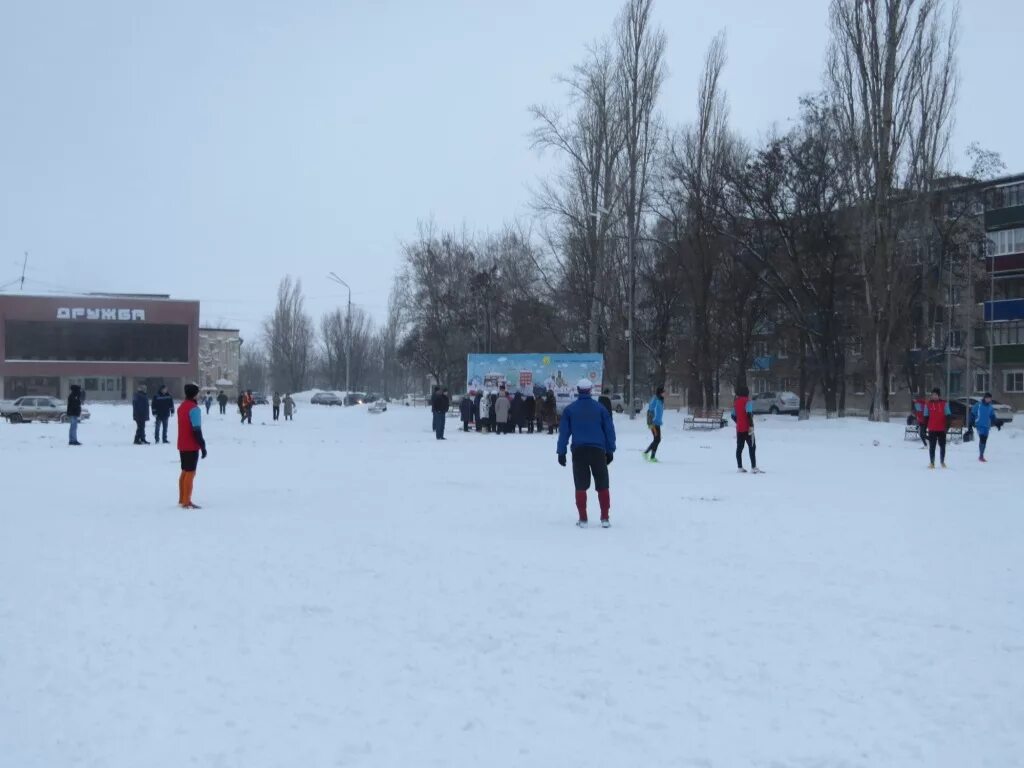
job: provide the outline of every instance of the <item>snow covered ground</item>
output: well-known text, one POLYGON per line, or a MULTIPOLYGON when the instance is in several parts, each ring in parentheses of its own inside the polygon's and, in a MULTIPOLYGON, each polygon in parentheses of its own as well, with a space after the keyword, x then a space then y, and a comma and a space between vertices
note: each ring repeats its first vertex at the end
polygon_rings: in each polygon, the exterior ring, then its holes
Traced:
POLYGON ((949 471, 928 471, 925 452, 902 439, 903 425, 759 418, 760 476, 734 474, 732 430, 690 434, 672 413, 657 467, 641 462, 644 426, 618 417, 620 451, 612 468, 613 529, 575 529, 570 472, 555 464, 554 437, 456 434, 437 444, 426 409, 395 407, 385 414, 301 404, 294 423, 270 422, 270 408, 258 406, 252 427, 215 414, 205 426, 211 455, 199 468, 195 513, 176 508, 177 456, 173 446, 134 446, 129 408, 97 405, 72 449, 62 425, 0 425, 4 491, 0 515, 0 764, 14 768, 421 766, 676 766, 697 767, 1024 766, 1024 506, 1020 502, 1024 424, 992 434, 987 465, 977 463, 974 443, 950 448, 949 471))

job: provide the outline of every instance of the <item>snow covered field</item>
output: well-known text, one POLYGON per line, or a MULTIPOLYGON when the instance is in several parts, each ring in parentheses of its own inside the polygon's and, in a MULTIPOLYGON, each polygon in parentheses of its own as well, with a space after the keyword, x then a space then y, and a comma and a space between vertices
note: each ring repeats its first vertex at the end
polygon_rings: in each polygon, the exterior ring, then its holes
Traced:
POLYGON ((927 471, 926 452, 902 440, 903 424, 759 418, 760 476, 734 474, 733 432, 690 433, 670 414, 658 467, 641 462, 644 426, 616 416, 620 450, 612 467, 612 530, 576 530, 570 471, 556 466, 552 436, 458 435, 449 419, 449 441, 434 441, 427 410, 395 406, 386 414, 302 405, 293 423, 271 422, 269 407, 257 407, 252 427, 214 414, 205 428, 211 454, 196 478, 197 512, 178 510, 175 446, 133 446, 129 408, 90 404, 94 419, 80 427, 81 448, 69 448, 62 425, 0 425, 4 488, 0 521, 0 765, 16 768, 115 768, 387 766, 602 766, 771 767, 934 766, 1007 768, 1024 764, 1024 505, 1020 501, 1024 424, 992 433, 988 466, 977 463, 975 443, 950 447, 949 471, 927 471))

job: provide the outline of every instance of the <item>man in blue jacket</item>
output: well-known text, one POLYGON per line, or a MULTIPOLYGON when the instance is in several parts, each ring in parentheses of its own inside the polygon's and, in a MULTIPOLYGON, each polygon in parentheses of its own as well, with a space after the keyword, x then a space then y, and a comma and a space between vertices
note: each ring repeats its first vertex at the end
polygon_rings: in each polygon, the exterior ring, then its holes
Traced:
POLYGON ((133 410, 133 418, 136 424, 135 445, 149 444, 145 435, 145 424, 149 420, 150 412, 150 404, 146 392, 146 386, 140 384, 132 400, 133 410))
POLYGON ((991 393, 985 393, 982 400, 974 405, 971 411, 971 421, 978 435, 979 461, 983 463, 987 462, 985 455, 986 446, 991 427, 995 425, 996 421, 991 393))
POLYGON ((588 379, 581 379, 577 385, 578 399, 564 409, 561 417, 557 447, 558 463, 564 467, 570 438, 572 439, 572 459, 576 506, 579 514, 578 527, 586 528, 588 524, 587 509, 587 495, 592 475, 598 496, 601 513, 601 523, 604 528, 610 527, 610 502, 608 465, 612 462, 615 450, 615 434, 612 418, 606 409, 592 398, 592 382, 588 379))
POLYGON ((653 435, 653 439, 650 445, 644 452, 644 456, 649 462, 657 463, 656 453, 661 441, 661 430, 663 422, 664 408, 664 387, 658 387, 655 395, 652 399, 648 407, 647 414, 647 424, 653 435))
POLYGON ((167 390, 166 386, 161 386, 152 401, 152 411, 155 422, 154 444, 161 442, 161 428, 163 433, 162 441, 164 444, 168 443, 167 434, 168 421, 170 416, 174 413, 174 402, 172 397, 167 390))

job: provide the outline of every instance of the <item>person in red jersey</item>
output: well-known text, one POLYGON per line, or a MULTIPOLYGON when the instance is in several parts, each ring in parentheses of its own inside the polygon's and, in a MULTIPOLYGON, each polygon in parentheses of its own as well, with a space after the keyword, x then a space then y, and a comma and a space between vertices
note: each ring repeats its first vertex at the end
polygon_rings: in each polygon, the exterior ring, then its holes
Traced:
POLYGON ((184 386, 185 400, 177 410, 178 427, 177 440, 180 457, 181 471, 179 479, 179 506, 188 509, 200 509, 192 500, 193 486, 200 455, 204 460, 207 456, 206 442, 201 429, 201 410, 197 402, 199 387, 192 382, 184 386))

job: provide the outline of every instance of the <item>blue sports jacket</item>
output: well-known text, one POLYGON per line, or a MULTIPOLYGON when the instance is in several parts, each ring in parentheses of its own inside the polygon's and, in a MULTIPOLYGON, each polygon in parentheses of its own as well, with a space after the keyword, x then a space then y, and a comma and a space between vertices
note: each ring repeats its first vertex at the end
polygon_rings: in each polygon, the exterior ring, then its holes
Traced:
POLYGON ((572 438, 572 447, 597 447, 612 455, 616 451, 615 432, 611 416, 605 408, 592 398, 590 394, 581 393, 576 401, 567 406, 562 412, 557 449, 559 455, 566 454, 570 437, 572 438))

